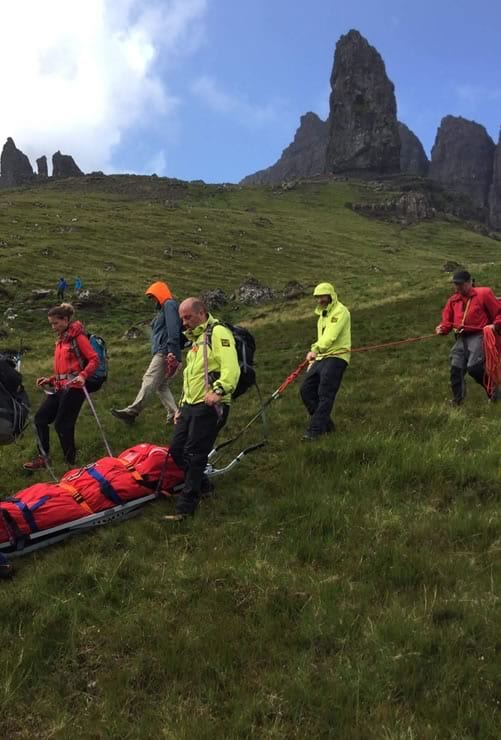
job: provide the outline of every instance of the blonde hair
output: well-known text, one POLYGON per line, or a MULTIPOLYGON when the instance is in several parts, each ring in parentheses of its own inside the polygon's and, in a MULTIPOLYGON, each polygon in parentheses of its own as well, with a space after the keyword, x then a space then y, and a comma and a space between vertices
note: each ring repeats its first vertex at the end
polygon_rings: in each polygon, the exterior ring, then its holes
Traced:
POLYGON ((61 319, 66 319, 71 320, 75 313, 75 308, 69 303, 63 303, 58 306, 51 308, 48 312, 48 317, 55 317, 61 319))

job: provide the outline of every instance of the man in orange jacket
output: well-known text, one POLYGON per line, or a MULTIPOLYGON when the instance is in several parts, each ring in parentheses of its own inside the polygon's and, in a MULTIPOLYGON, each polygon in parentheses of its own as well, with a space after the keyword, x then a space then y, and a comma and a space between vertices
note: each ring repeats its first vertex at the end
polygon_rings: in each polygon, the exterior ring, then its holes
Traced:
POLYGON ((461 405, 466 395, 465 376, 467 372, 478 383, 484 387, 484 365, 483 328, 490 324, 494 324, 496 331, 501 334, 501 303, 489 287, 475 287, 471 274, 466 270, 460 270, 454 273, 452 280, 456 290, 447 302, 442 313, 442 320, 435 330, 437 334, 444 335, 454 331, 456 339, 450 354, 450 378, 452 393, 452 405, 457 406, 461 405))
POLYGON ((167 372, 166 363, 175 367, 181 362, 181 326, 178 310, 178 305, 166 283, 158 281, 149 286, 145 293, 155 303, 157 310, 157 315, 152 323, 151 351, 152 359, 143 377, 141 387, 133 403, 122 409, 112 409, 111 413, 117 418, 131 424, 143 409, 152 393, 156 392, 167 413, 167 422, 173 421, 177 409, 177 405, 169 387, 169 376, 167 372))

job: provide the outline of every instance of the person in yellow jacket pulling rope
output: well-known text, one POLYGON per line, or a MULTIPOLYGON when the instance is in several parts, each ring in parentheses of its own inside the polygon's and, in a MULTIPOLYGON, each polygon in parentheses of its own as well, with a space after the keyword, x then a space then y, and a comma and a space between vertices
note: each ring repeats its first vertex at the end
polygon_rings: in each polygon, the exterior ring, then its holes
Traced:
POLYGON ((195 512, 207 481, 204 474, 209 454, 220 430, 227 421, 232 394, 236 389, 240 375, 240 370, 234 337, 230 330, 221 324, 209 313, 201 299, 190 297, 181 302, 179 313, 185 335, 193 343, 187 353, 185 370, 183 376, 183 395, 174 419, 175 429, 169 451, 175 463, 185 471, 184 489, 176 500, 176 514, 165 519, 181 519, 195 512))
POLYGON ((310 415, 310 421, 303 440, 313 440, 323 434, 334 431, 335 427, 331 417, 332 408, 345 371, 349 363, 351 351, 351 323, 350 312, 338 299, 333 285, 324 281, 315 287, 313 294, 319 301, 315 312, 318 317, 317 328, 318 337, 305 357, 309 363, 308 371, 300 390, 302 400, 310 415))

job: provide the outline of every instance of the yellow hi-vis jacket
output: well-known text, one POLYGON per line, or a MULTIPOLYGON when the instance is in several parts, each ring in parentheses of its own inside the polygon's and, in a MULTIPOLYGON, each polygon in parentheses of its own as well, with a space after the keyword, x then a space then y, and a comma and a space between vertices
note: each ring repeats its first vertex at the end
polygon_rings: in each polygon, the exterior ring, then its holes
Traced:
POLYGON ((186 336, 192 343, 192 347, 188 349, 183 377, 183 395, 180 403, 194 404, 203 402, 206 391, 206 386, 204 360, 204 337, 208 325, 215 324, 212 329, 210 343, 207 347, 207 363, 209 373, 218 372, 219 376, 210 385, 210 390, 222 389, 221 403, 231 403, 231 396, 237 385, 240 375, 240 371, 234 338, 230 330, 218 323, 210 313, 207 321, 192 330, 188 330, 184 332, 186 336))
POLYGON ((317 355, 316 359, 321 360, 327 357, 334 356, 344 360, 349 364, 351 353, 351 319, 349 310, 339 301, 333 285, 329 283, 321 283, 314 289, 314 296, 330 295, 332 300, 325 310, 319 306, 314 310, 318 317, 317 328, 318 336, 317 341, 312 344, 311 349, 317 355))

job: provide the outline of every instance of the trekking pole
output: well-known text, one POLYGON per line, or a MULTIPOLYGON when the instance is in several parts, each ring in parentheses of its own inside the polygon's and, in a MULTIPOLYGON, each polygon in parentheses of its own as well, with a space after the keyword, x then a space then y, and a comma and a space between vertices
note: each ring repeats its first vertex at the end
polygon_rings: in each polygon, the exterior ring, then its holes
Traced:
POLYGON ((16 360, 16 368, 15 366, 16 371, 20 373, 21 371, 21 367, 22 347, 22 341, 20 338, 19 347, 19 348, 16 360))
POLYGON ((113 453, 108 443, 103 427, 101 423, 94 405, 91 398, 89 393, 85 385, 81 386, 93 414, 95 418, 103 439, 105 447, 110 457, 114 457, 113 453))

